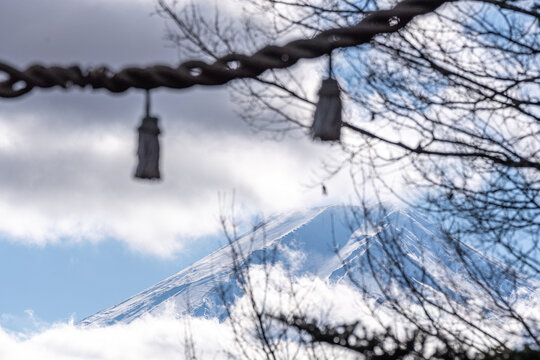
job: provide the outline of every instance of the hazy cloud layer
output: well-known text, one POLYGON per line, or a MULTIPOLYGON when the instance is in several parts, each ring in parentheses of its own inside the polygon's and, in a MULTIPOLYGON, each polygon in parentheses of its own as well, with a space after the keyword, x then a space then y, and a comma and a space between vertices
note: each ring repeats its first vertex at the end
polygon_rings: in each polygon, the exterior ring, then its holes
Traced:
MULTIPOLYGON (((8 333, 0 327, 0 358, 7 360, 28 360, 32 359, 53 360, 157 359, 184 358, 186 341, 192 339, 199 359, 225 359, 228 352, 239 358, 245 358, 244 351, 251 355, 260 354, 249 358, 262 358, 260 344, 255 331, 250 297, 244 295, 231 309, 238 337, 236 341, 229 321, 220 322, 215 319, 180 317, 170 307, 160 314, 140 318, 129 324, 118 324, 106 327, 90 327, 84 328, 71 324, 57 324, 34 335, 8 333)), ((371 298, 366 298, 354 288, 343 284, 329 284, 320 279, 311 277, 290 278, 287 273, 278 268, 272 269, 269 278, 263 268, 253 267, 250 273, 254 291, 254 299, 261 305, 265 298, 265 308, 268 313, 278 314, 282 312, 290 314, 300 314, 327 324, 351 323, 358 320, 368 332, 381 331, 390 326, 400 338, 408 327, 391 309, 371 298)), ((522 340, 518 334, 522 330, 519 324, 506 319, 504 328, 499 318, 477 320, 474 313, 470 320, 481 328, 488 329, 490 333, 507 339, 507 346, 518 346, 522 340)), ((429 311, 436 315, 439 324, 447 324, 447 330, 460 330, 462 336, 467 336, 480 347, 493 346, 493 340, 479 330, 464 326, 445 312, 437 312, 437 308, 428 304, 429 311)), ((533 297, 531 303, 525 301, 522 305, 516 304, 516 312, 535 318, 534 311, 539 305, 537 298, 533 297)), ((295 352, 299 345, 284 339, 275 349, 281 358, 287 358, 286 354, 295 352)), ((327 346, 326 351, 329 358, 354 359, 354 354, 330 350, 327 346)), ((424 312, 419 305, 408 304, 405 297, 401 304, 419 316, 424 312)), ((309 353, 300 345, 297 359, 309 359, 309 353)), ((428 339, 428 349, 436 345, 433 339, 428 339)), ((431 320, 419 318, 427 324, 431 320)))

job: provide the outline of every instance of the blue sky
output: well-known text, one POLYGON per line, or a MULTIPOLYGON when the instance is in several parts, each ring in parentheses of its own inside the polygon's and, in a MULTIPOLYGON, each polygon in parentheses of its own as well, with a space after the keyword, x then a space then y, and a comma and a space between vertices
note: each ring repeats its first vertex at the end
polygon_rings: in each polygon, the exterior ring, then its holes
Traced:
POLYGON ((0 326, 12 331, 35 331, 42 321, 48 324, 72 319, 76 322, 102 309, 117 303, 180 270, 219 247, 222 242, 220 235, 198 239, 196 246, 190 246, 184 253, 168 258, 160 258, 135 252, 118 242, 111 239, 94 244, 88 243, 36 246, 28 246, 10 242, 3 238, 0 242, 0 282, 1 286, 0 307, 1 311, 0 326), (27 310, 31 310, 36 319, 32 322, 27 310))

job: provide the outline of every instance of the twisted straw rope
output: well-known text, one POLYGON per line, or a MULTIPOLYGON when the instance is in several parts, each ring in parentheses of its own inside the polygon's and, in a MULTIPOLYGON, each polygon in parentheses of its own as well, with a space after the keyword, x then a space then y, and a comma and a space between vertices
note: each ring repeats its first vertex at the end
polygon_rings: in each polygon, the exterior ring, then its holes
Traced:
POLYGON ((211 64, 201 61, 187 61, 175 68, 163 65, 157 65, 143 68, 127 67, 115 73, 105 67, 83 70, 78 66, 65 67, 33 65, 22 71, 0 61, 0 76, 2 72, 8 75, 8 79, 0 83, 0 97, 13 98, 29 93, 34 87, 49 88, 57 86, 67 88, 75 86, 84 87, 89 85, 94 89, 106 89, 114 93, 123 92, 131 88, 150 89, 165 87, 178 89, 190 87, 197 84, 204 85, 222 85, 234 79, 257 77, 266 70, 290 67, 301 59, 315 58, 329 53, 336 48, 352 47, 367 43, 378 34, 395 32, 403 27, 415 17, 434 11, 444 3, 454 0, 404 0, 391 9, 373 12, 354 26, 343 28, 334 28, 322 32, 310 39, 299 39, 282 46, 268 45, 250 56, 232 53, 220 58, 211 64))

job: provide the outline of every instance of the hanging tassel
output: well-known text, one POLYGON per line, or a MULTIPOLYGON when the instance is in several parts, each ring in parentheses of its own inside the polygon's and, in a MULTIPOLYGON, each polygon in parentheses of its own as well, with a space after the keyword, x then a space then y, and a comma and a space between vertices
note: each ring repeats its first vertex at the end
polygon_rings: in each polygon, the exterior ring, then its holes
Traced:
POLYGON ((332 76, 332 65, 331 54, 329 60, 329 78, 322 81, 322 85, 319 91, 319 97, 314 116, 314 120, 311 128, 311 132, 313 139, 319 139, 323 141, 335 141, 340 140, 341 127, 342 123, 342 105, 340 97, 340 92, 338 83, 332 76))
POLYGON ((142 120, 142 124, 138 128, 138 149, 137 153, 138 157, 138 165, 135 174, 135 178, 148 179, 160 179, 159 162, 159 140, 160 130, 158 126, 158 118, 150 116, 150 99, 149 90, 146 93, 146 112, 145 116, 142 120))

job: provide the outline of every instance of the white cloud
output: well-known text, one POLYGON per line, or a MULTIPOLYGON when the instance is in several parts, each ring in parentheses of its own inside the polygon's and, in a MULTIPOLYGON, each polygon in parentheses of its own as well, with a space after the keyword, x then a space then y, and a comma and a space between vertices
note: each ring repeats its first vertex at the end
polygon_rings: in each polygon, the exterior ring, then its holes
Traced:
MULTIPOLYGON (((71 125, 69 119, 49 121, 50 116, 37 113, 32 115, 24 114, 11 119, 0 114, 0 127, 5 135, 0 156, 0 164, 5 171, 0 175, 0 232, 13 241, 37 244, 53 243, 59 241, 96 241, 111 237, 126 243, 134 249, 163 256, 179 251, 191 238, 218 231, 219 193, 229 194, 236 189, 237 201, 248 209, 269 213, 327 201, 322 196, 319 188, 312 189, 304 185, 312 181, 324 150, 305 139, 278 143, 232 131, 228 132, 197 125, 169 124, 172 114, 164 114, 164 134, 162 138, 162 171, 164 179, 161 183, 151 184, 133 180, 132 175, 135 164, 136 135, 133 126, 137 119, 126 124, 120 120, 94 125, 90 119, 87 125, 71 125)), ((225 114, 231 110, 215 107, 216 116, 225 114)), ((334 194, 338 198, 343 195, 335 190, 334 194)))
MULTIPOLYGON (((230 352, 239 358, 243 358, 243 350, 253 354, 258 354, 260 349, 256 342, 251 342, 252 336, 249 309, 246 313, 247 298, 243 298, 232 310, 235 318, 241 322, 240 343, 236 343, 231 325, 228 321, 220 322, 215 319, 184 317, 177 317, 171 306, 159 315, 149 315, 138 319, 129 324, 118 324, 106 327, 79 327, 71 323, 58 323, 39 333, 27 335, 8 333, 0 327, 0 358, 4 360, 28 360, 38 358, 44 360, 63 360, 156 359, 183 358, 186 344, 186 337, 191 336, 199 359, 223 359, 230 352)), ((297 285, 306 287, 305 291, 313 296, 308 297, 313 306, 318 307, 322 304, 327 305, 340 299, 342 303, 331 310, 347 311, 349 315, 363 303, 351 301, 351 290, 343 286, 329 287, 319 280, 312 284, 308 278, 297 285), (336 291, 345 296, 335 297, 336 291), (331 300, 330 303, 321 301, 331 300)), ((275 280, 284 281, 284 273, 278 272, 275 280)), ((273 305, 277 304, 278 297, 272 292, 273 305)), ((254 278, 259 278, 260 273, 253 272, 254 278)), ((280 351, 285 351, 285 343, 280 346, 280 351)), ((290 342, 287 347, 296 346, 290 342)))

